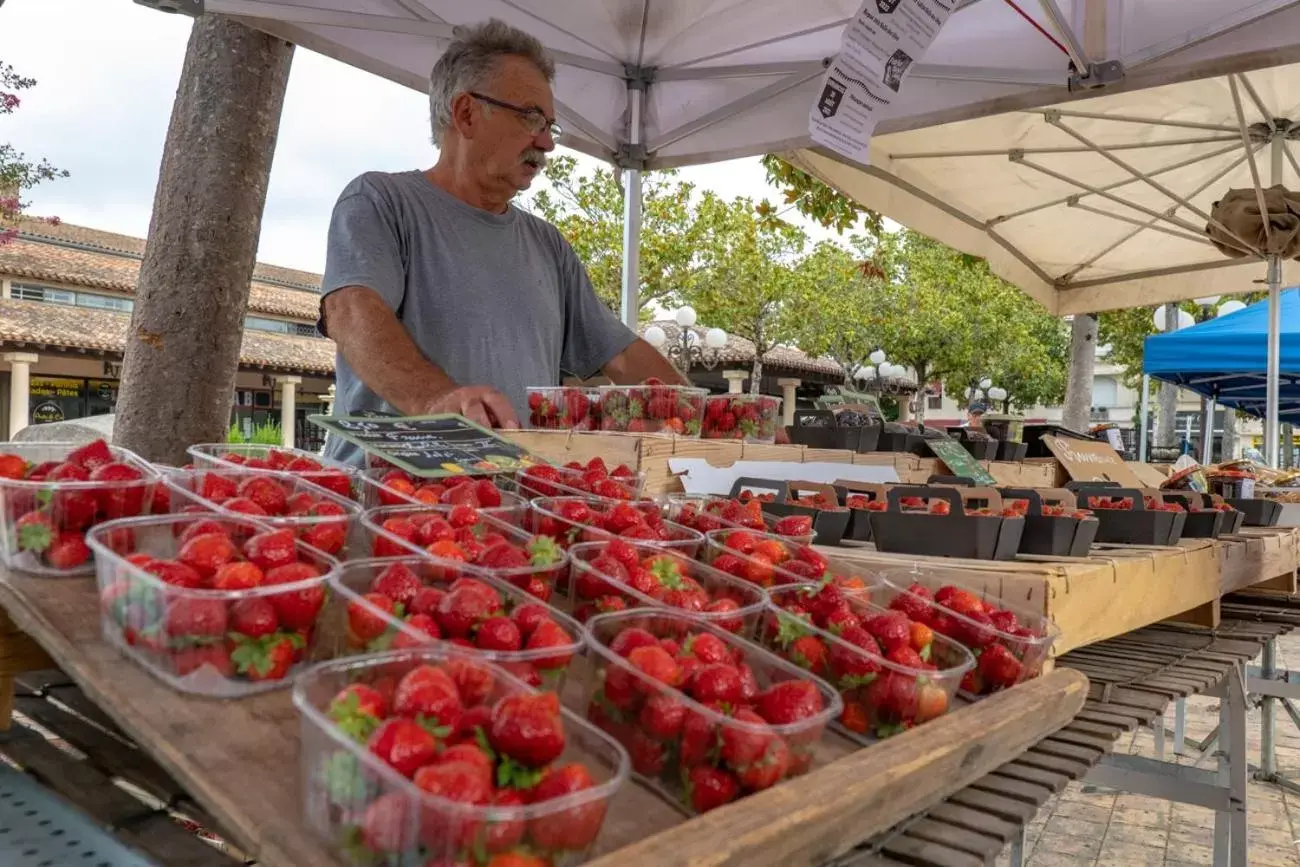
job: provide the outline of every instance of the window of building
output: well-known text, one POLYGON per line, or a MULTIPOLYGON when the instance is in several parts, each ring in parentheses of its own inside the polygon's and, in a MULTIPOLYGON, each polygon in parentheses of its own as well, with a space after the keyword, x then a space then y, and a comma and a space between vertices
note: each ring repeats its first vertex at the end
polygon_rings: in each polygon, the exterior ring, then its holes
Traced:
POLYGON ((284 321, 252 316, 245 317, 245 327, 248 329, 280 333, 288 333, 290 323, 284 321))
POLYGON ((938 410, 942 409, 942 405, 943 399, 942 395, 931 395, 927 397, 927 410, 938 410))
POLYGON ((1114 376, 1095 376, 1093 385, 1092 403, 1094 407, 1103 408, 1118 406, 1118 384, 1114 376))
POLYGON ((89 292, 84 292, 24 284, 14 284, 11 289, 11 295, 13 299, 71 306, 77 306, 121 312, 131 312, 134 303, 131 299, 118 296, 89 292))
POLYGON ((133 300, 125 298, 78 292, 76 300, 77 306, 127 313, 133 311, 133 300))
POLYGON ((291 327, 291 333, 301 336, 316 337, 319 335, 314 324, 295 323, 290 323, 291 327))

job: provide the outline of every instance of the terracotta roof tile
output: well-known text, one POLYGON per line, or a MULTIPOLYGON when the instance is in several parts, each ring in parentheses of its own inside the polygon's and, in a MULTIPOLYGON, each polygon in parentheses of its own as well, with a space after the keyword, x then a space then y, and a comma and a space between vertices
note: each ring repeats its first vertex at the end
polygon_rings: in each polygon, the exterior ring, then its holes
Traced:
MULTIPOLYGON (((49 281, 130 294, 134 293, 144 247, 142 239, 64 224, 53 226, 25 219, 20 226, 22 234, 15 241, 0 247, 0 274, 38 281, 49 281), (66 244, 87 245, 95 249, 80 249, 66 244)), ((316 320, 319 310, 319 275, 258 263, 250 289, 249 310, 311 322, 316 320), (267 280, 287 283, 296 288, 274 285, 267 280)))
MULTIPOLYGON (((843 375, 843 367, 838 363, 828 358, 813 358, 798 349, 783 347, 776 347, 764 354, 763 361, 765 367, 777 368, 782 371, 814 373, 839 377, 843 375)), ((745 338, 729 334, 727 342, 719 353, 721 363, 748 367, 753 364, 756 348, 753 342, 745 338)), ((643 335, 650 324, 659 326, 666 334, 670 342, 678 339, 681 329, 673 320, 659 320, 641 327, 639 332, 643 335)), ((707 329, 699 327, 691 328, 698 336, 702 345, 707 329)))
MULTIPOLYGON (((120 354, 124 350, 126 329, 131 319, 128 315, 97 309, 4 299, 0 303, 0 343, 88 350, 120 354)), ((331 340, 245 330, 241 347, 241 364, 332 376, 335 360, 335 345, 331 340)))

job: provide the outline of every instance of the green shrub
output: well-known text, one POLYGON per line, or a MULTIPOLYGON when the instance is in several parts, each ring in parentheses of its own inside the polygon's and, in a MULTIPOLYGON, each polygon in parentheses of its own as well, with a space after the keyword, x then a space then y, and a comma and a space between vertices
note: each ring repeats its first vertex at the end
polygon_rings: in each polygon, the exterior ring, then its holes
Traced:
POLYGON ((236 424, 232 424, 227 434, 227 442, 233 444, 257 444, 278 446, 282 445, 283 433, 279 423, 267 422, 257 425, 253 430, 251 436, 245 436, 241 428, 236 424))

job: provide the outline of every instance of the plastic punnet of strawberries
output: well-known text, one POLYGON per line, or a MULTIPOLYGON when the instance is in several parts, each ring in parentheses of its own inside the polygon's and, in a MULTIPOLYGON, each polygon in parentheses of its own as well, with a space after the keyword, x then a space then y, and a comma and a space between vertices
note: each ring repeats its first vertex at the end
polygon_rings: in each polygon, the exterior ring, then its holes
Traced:
POLYGON ((715 439, 742 439, 748 442, 771 443, 775 438, 781 401, 777 398, 760 395, 721 395, 708 397, 704 407, 704 418, 700 434, 702 438, 715 439))
POLYGON ((562 708, 555 693, 530 690, 496 665, 441 647, 367 656, 318 666, 300 677, 293 698, 306 718, 303 755, 308 779, 307 818, 352 864, 507 865, 542 867, 582 860, 600 835, 610 800, 627 777, 627 757, 609 737, 562 708))
POLYGON ((332 556, 343 556, 352 529, 360 515, 360 506, 294 474, 268 471, 258 472, 233 469, 198 469, 185 473, 168 474, 163 483, 170 490, 172 512, 179 513, 217 511, 260 519, 269 526, 289 528, 306 543, 332 556))
POLYGON ((889 737, 946 713, 964 675, 976 664, 967 649, 901 613, 873 606, 831 584, 809 584, 775 588, 770 594, 773 609, 766 613, 760 627, 761 644, 837 687, 845 706, 837 722, 847 734, 858 740, 889 737))
POLYGON ((201 444, 189 447, 188 451, 199 467, 210 466, 240 467, 250 470, 285 472, 301 476, 341 497, 355 499, 351 469, 323 461, 309 453, 295 449, 252 445, 201 444))
POLYGON ((90 570, 91 551, 85 540, 85 531, 101 522, 146 514, 152 505, 158 474, 136 456, 99 440, 76 448, 36 443, 6 444, 0 452, 0 556, 9 568, 47 574, 76 574, 90 570))
POLYGON ((780 536, 807 543, 814 538, 813 520, 811 516, 797 515, 778 517, 764 514, 761 501, 754 499, 746 500, 717 497, 704 497, 695 499, 670 500, 667 506, 666 517, 680 524, 704 533, 726 528, 744 528, 780 536))
POLYGON ((416 477, 399 468, 368 471, 381 487, 377 491, 378 506, 412 505, 412 501, 429 505, 467 505, 479 508, 496 508, 523 504, 523 498, 502 491, 492 478, 464 476, 449 476, 433 480, 416 477))
POLYGON ((570 549, 570 579, 566 594, 576 618, 584 622, 596 614, 649 606, 680 609, 694 614, 733 634, 751 635, 753 624, 766 602, 766 594, 758 587, 689 558, 678 552, 618 539, 581 544, 570 549))
POLYGON ((639 494, 642 481, 628 466, 620 464, 611 471, 601 457, 594 457, 585 465, 575 462, 560 467, 544 464, 531 466, 517 476, 516 482, 523 497, 592 496, 614 500, 635 500, 639 494))
POLYGON ((685 436, 698 437, 707 389, 668 385, 653 377, 645 380, 640 386, 602 386, 599 390, 601 430, 636 433, 672 433, 685 436))
POLYGON ((596 390, 573 387, 529 387, 527 391, 529 414, 528 424, 531 428, 586 431, 598 430, 600 426, 599 403, 596 390))
POLYGON ((319 620, 328 595, 326 584, 338 562, 304 543, 288 528, 268 529, 252 520, 210 513, 206 515, 152 516, 104 524, 91 529, 87 539, 97 555, 97 572, 104 634, 152 671, 185 691, 224 697, 246 694, 281 683, 313 649, 319 620))
POLYGON ((832 569, 826 557, 814 548, 775 535, 758 533, 746 530, 718 530, 706 534, 705 560, 716 569, 766 588, 780 585, 813 582, 829 582, 855 593, 868 594, 870 585, 863 577, 832 569))
POLYGON ((810 770, 825 724, 843 709, 838 695, 829 685, 753 644, 685 614, 652 613, 642 610, 597 616, 587 623, 594 653, 589 682, 588 719, 620 741, 629 752, 633 769, 681 802, 691 813, 702 813, 810 770))
POLYGON ((341 565, 336 582, 339 600, 345 607, 344 652, 351 654, 403 649, 443 640, 479 652, 530 686, 559 690, 574 654, 581 651, 583 644, 581 626, 567 615, 543 603, 518 588, 474 567, 463 567, 451 575, 425 557, 405 556, 352 561, 341 565))
POLYGON ((1039 616, 1002 607, 966 588, 942 581, 937 591, 915 578, 914 573, 902 572, 882 576, 883 591, 889 599, 888 607, 967 647, 977 660, 976 666, 963 677, 960 688, 967 693, 985 695, 1007 688, 1038 675, 1057 632, 1051 622, 1039 616))
POLYGON ((362 525, 371 535, 370 555, 376 557, 406 556, 413 552, 426 554, 439 560, 441 573, 455 578, 460 563, 480 567, 545 602, 550 600, 567 564, 567 553, 548 535, 531 533, 507 522, 491 512, 463 504, 449 507, 396 506, 369 510, 363 516, 362 525))
POLYGON ((615 502, 578 497, 535 498, 524 520, 526 528, 537 534, 551 536, 565 549, 580 542, 606 541, 615 537, 677 549, 691 556, 697 555, 703 546, 704 536, 696 531, 663 519, 659 505, 652 501, 615 502))

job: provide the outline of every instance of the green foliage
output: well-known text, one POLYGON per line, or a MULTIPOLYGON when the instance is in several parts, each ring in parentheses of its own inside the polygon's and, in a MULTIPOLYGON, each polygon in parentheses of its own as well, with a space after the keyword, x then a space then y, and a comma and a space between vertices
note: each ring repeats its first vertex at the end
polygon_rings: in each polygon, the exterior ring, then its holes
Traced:
MULTIPOLYGON (((778 156, 770 154, 761 158, 768 182, 781 189, 785 205, 795 207, 800 214, 816 221, 824 227, 834 229, 841 234, 863 220, 869 233, 879 234, 883 228, 881 215, 844 196, 811 175, 789 164, 778 156)), ((778 218, 775 207, 765 200, 759 206, 759 217, 769 221, 778 218)))
POLYGON ((274 422, 265 422, 254 427, 250 436, 245 437, 239 425, 233 423, 228 431, 227 442, 231 444, 248 444, 280 446, 283 442, 283 433, 279 424, 274 422))
MULTIPOLYGON (((43 182, 69 176, 68 172, 57 168, 44 159, 37 161, 30 160, 9 143, 0 140, 0 245, 13 237, 15 231, 4 229, 4 224, 15 221, 26 205, 20 198, 20 192, 43 182)), ((0 116, 12 114, 22 103, 18 92, 35 87, 36 80, 20 76, 11 65, 0 62, 0 116)), ((57 222, 56 218, 51 218, 51 222, 57 222)))

